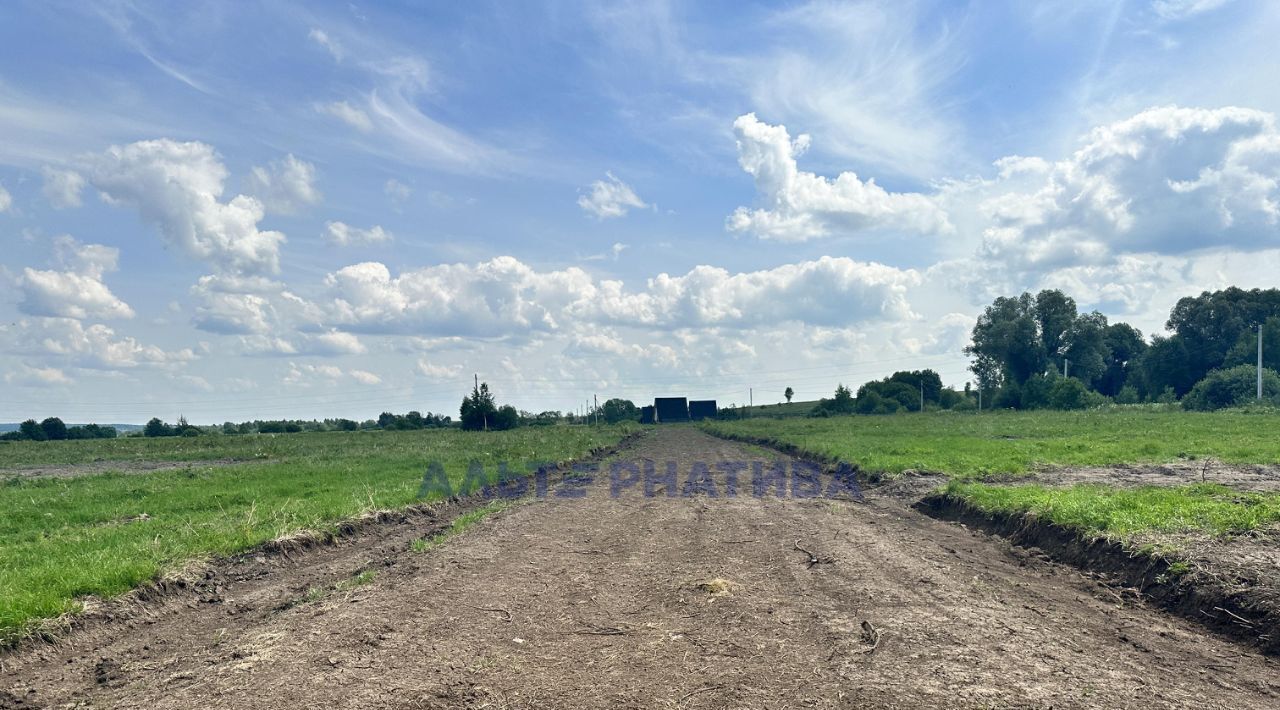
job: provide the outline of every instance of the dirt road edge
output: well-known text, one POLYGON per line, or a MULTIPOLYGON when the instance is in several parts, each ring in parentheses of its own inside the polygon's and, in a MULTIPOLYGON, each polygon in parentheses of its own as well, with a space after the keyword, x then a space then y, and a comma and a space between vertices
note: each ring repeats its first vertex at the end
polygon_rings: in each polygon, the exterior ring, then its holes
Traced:
POLYGON ((1272 656, 1280 656, 1280 610, 1270 600, 1257 598, 1248 593, 1230 590, 1216 578, 1179 568, 1179 559, 1129 548, 1120 543, 1102 538, 1087 538, 1073 530, 1026 515, 984 512, 957 496, 936 493, 926 496, 912 507, 934 518, 958 523, 1006 538, 1015 545, 1040 549, 1056 561, 1066 563, 1088 572, 1099 572, 1114 578, 1124 590, 1137 590, 1142 599, 1233 639, 1245 642, 1272 656))

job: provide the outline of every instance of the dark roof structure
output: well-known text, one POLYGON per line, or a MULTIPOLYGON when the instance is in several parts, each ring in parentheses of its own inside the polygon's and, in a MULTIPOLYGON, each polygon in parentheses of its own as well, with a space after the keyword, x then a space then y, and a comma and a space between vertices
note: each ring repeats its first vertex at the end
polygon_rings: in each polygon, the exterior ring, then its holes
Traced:
POLYGON ((689 412, 687 398, 683 397, 659 397, 654 400, 656 418, 659 423, 689 422, 689 412))
POLYGON ((699 421, 705 419, 714 419, 717 415, 717 405, 715 400, 692 400, 688 402, 688 408, 689 418, 694 421, 699 421))

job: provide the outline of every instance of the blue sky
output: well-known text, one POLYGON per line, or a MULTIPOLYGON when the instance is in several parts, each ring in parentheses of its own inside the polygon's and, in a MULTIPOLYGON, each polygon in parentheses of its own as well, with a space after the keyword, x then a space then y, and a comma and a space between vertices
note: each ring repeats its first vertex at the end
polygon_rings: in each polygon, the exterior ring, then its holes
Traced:
POLYGON ((59 415, 70 420, 137 422, 155 416, 205 422, 263 417, 370 417, 385 409, 454 412, 474 372, 492 383, 500 398, 529 410, 572 409, 594 394, 645 399, 668 391, 738 402, 777 401, 788 384, 805 400, 903 368, 933 367, 956 386, 968 379, 962 350, 974 318, 995 295, 1062 287, 1084 306, 1156 334, 1177 297, 1227 285, 1273 286, 1280 261, 1280 84, 1274 81, 1278 6, 1245 0, 1133 0, 1129 2, 579 3, 5 3, 0 13, 0 286, 0 420, 59 415))

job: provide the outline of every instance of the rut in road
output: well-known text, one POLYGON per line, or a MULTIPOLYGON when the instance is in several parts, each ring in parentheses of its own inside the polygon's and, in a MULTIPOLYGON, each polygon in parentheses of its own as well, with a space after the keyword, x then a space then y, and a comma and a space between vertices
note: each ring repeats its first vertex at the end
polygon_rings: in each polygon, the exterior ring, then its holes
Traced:
MULTIPOLYGON (((163 607, 142 620, 75 635, 59 647, 9 660, 0 678, 0 701, 147 708, 403 707, 590 708, 1240 707, 1280 707, 1280 674, 1275 662, 1172 616, 1142 607, 1082 574, 977 532, 922 516, 897 497, 868 492, 865 501, 755 497, 742 481, 736 498, 644 496, 641 485, 612 496, 607 475, 584 487, 581 499, 552 497, 519 504, 425 554, 409 550, 413 529, 357 542, 277 567, 259 583, 231 584, 214 603, 163 607), (281 605, 321 569, 343 575, 381 558, 382 573, 370 584, 308 602, 281 605)), ((661 427, 616 457, 625 461, 677 462, 682 485, 694 464, 781 458, 759 449, 710 437, 691 427, 661 427)))

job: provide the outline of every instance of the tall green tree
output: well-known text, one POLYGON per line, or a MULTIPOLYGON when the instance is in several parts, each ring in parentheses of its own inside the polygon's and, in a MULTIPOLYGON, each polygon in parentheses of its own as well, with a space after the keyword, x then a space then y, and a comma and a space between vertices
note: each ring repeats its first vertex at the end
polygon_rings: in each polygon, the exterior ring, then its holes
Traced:
POLYGON ((1018 297, 998 297, 979 317, 972 333, 972 341, 964 351, 976 360, 972 370, 981 379, 999 371, 1000 382, 985 382, 983 386, 994 386, 1008 381, 1020 385, 1033 375, 1044 371, 1049 361, 1041 338, 1035 299, 1027 292, 1018 297))
POLYGON ((1108 326, 1106 317, 1097 311, 1077 316, 1070 325, 1064 334, 1060 348, 1064 367, 1063 372, 1071 377, 1078 379, 1087 386, 1091 386, 1105 373, 1108 354, 1105 337, 1108 326))
POLYGON ((610 398, 600 408, 600 415, 606 423, 612 424, 624 421, 638 421, 640 412, 634 403, 629 400, 618 398, 610 398))
POLYGON ((465 430, 481 430, 493 428, 494 420, 497 413, 494 397, 486 382, 473 387, 473 392, 462 401, 460 412, 461 427, 465 430))
POLYGON ((44 432, 47 439, 52 440, 66 440, 68 437, 68 429, 64 422, 58 417, 48 417, 40 423, 41 428, 44 432))
POLYGON ((1047 358, 1061 372, 1064 358, 1071 357, 1067 352, 1071 338, 1071 331, 1075 327, 1078 317, 1077 305, 1074 300, 1059 290, 1041 290, 1035 297, 1034 306, 1035 319, 1039 328, 1040 340, 1047 358))
POLYGON ((1107 350, 1106 369, 1095 385, 1100 394, 1116 397, 1129 381, 1138 364, 1138 360, 1146 350, 1147 345, 1140 331, 1126 323, 1114 323, 1107 327, 1104 337, 1104 342, 1107 350))
POLYGON ((47 439, 47 435, 39 423, 33 419, 29 419, 22 422, 19 427, 19 431, 23 438, 35 441, 43 441, 47 439))

